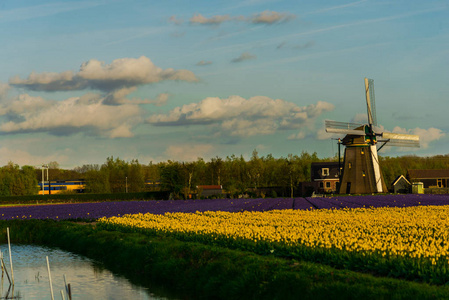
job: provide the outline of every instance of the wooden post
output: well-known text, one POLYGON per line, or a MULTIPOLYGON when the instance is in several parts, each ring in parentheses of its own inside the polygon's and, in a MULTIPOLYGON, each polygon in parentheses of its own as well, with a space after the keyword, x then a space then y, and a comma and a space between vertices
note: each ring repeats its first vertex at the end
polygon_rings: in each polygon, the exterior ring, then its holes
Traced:
POLYGON ((9 227, 7 227, 7 234, 9 250, 10 263, 11 271, 12 285, 14 285, 14 281, 13 268, 12 258, 11 251, 10 236, 9 227))
MULTIPOLYGON (((3 257, 2 256, 1 261, 2 267, 4 270, 7 276, 8 280, 10 284, 11 286, 12 284, 12 283, 6 268, 6 266, 5 266, 3 257)), ((3 272, 2 274, 2 280, 3 278, 3 272)))
POLYGON ((68 285, 68 294, 69 300, 72 300, 71 287, 70 282, 68 285))
POLYGON ((51 295, 51 299, 54 300, 54 298, 52 284, 50 269, 49 263, 48 256, 46 256, 47 265, 49 280, 51 295))
POLYGON ((70 286, 70 284, 67 284, 66 278, 65 274, 63 274, 64 282, 67 296, 69 300, 72 300, 70 286))

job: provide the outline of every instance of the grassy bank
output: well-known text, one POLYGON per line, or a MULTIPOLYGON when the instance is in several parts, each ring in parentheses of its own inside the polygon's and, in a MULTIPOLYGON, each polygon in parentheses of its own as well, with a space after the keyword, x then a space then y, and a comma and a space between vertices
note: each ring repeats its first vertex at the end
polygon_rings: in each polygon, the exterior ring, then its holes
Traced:
POLYGON ((30 243, 54 246, 95 259, 104 263, 107 268, 149 286, 151 282, 160 283, 175 291, 178 297, 186 299, 324 299, 328 298, 337 299, 449 299, 449 288, 445 286, 433 286, 394 279, 374 277, 366 274, 330 268, 324 265, 258 255, 253 253, 190 242, 182 242, 172 238, 160 237, 150 237, 135 233, 124 233, 100 230, 91 224, 84 225, 67 222, 29 220, 27 221, 0 221, 0 243, 6 243, 6 227, 10 227, 12 243, 30 243))

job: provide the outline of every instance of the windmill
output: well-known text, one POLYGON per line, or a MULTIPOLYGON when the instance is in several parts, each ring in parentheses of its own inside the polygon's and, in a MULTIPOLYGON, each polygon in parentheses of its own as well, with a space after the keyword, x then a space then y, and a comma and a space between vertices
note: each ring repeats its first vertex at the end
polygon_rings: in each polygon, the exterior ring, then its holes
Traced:
POLYGON ((387 190, 379 165, 378 152, 383 146, 419 147, 419 136, 414 135, 385 132, 377 126, 377 119, 375 111, 374 82, 372 79, 365 78, 365 90, 367 109, 367 124, 350 123, 325 120, 325 132, 332 133, 346 134, 341 143, 345 146, 344 162, 343 165, 343 173, 340 180, 340 188, 339 193, 354 194, 380 193, 388 191, 387 190), (377 146, 381 143, 383 143, 378 149, 377 146))

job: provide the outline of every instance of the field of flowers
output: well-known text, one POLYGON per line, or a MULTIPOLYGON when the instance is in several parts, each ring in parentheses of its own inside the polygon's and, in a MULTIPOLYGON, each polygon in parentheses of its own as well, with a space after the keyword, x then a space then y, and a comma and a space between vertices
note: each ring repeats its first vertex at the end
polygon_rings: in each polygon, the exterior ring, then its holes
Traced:
POLYGON ((118 201, 86 203, 36 205, 4 206, 0 208, 0 220, 23 219, 53 219, 57 220, 72 219, 93 219, 130 214, 142 213, 163 214, 167 212, 187 212, 185 213, 212 211, 236 212, 251 211, 264 211, 290 209, 299 210, 328 209, 375 207, 404 207, 426 205, 449 205, 449 195, 375 195, 371 196, 348 196, 325 198, 287 198, 245 199, 221 199, 157 201, 118 201))
MULTIPOLYGON (((399 277, 440 284, 449 283, 449 206, 413 206, 403 207, 404 201, 398 201, 400 205, 393 207, 378 207, 331 209, 311 209, 307 210, 293 209, 237 212, 211 211, 191 213, 141 214, 126 215, 121 217, 100 218, 98 228, 128 232, 141 232, 152 235, 169 235, 183 240, 200 242, 233 248, 238 248, 264 254, 272 254, 286 257, 323 262, 339 267, 374 272, 381 275, 399 277)), ((338 201, 330 199, 314 199, 321 201, 338 201)))

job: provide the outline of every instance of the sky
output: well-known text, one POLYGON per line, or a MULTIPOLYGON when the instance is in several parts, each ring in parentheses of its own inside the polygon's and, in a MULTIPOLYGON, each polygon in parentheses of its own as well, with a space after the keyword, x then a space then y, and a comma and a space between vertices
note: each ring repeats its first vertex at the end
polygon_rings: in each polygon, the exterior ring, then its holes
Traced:
POLYGON ((104 163, 109 156, 127 161, 137 159, 142 164, 166 161, 190 161, 235 155, 249 158, 255 149, 262 156, 286 157, 290 154, 315 153, 322 158, 334 156, 337 151, 336 136, 325 132, 324 120, 367 123, 364 87, 364 77, 374 79, 377 123, 386 131, 420 135, 420 148, 384 147, 378 154, 384 156, 418 155, 427 156, 449 153, 448 95, 449 91, 449 3, 445 1, 350 1, 293 1, 271 0, 183 1, 179 0, 153 1, 131 0, 51 1, 0 0, 0 166, 9 163, 37 166, 56 160, 62 168, 104 163))

